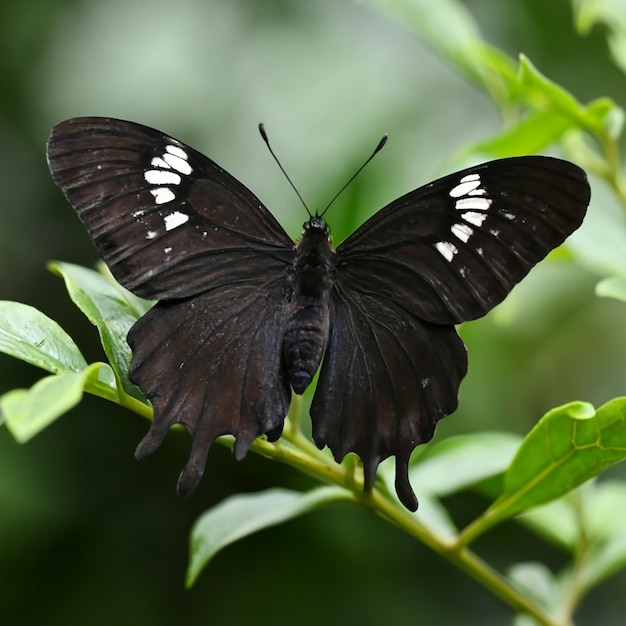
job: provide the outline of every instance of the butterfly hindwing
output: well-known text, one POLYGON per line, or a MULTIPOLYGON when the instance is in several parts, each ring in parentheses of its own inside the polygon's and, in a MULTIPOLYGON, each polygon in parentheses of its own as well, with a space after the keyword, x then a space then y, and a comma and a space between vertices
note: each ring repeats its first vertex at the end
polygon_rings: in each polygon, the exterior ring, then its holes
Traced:
POLYGON ((154 299, 167 299, 188 297, 220 285, 252 278, 265 267, 284 268, 284 263, 275 256, 288 260, 294 244, 276 220, 252 192, 208 158, 181 142, 158 131, 135 123, 107 118, 74 118, 54 126, 47 148, 49 165, 54 178, 78 213, 107 264, 118 281, 139 296, 154 299), (255 245, 277 250, 275 255, 261 255, 251 248, 255 245))
POLYGON ((287 312, 282 297, 284 285, 281 277, 259 275, 256 284, 237 283, 215 289, 191 299, 158 303, 132 327, 128 338, 134 357, 130 377, 150 399, 154 408, 154 420, 148 433, 137 449, 136 456, 141 458, 155 450, 161 443, 172 425, 178 423, 185 425, 192 437, 192 452, 179 480, 178 489, 182 495, 190 493, 197 485, 202 475, 209 446, 221 434, 235 435, 235 455, 241 459, 254 439, 265 433, 272 441, 280 436, 291 398, 291 393, 281 353, 281 346, 287 312))
POLYGON ((408 464, 410 455, 415 446, 432 439, 437 421, 456 409, 458 388, 467 368, 466 350, 453 326, 430 324, 419 319, 392 302, 353 290, 340 276, 333 293, 331 332, 311 410, 314 440, 320 448, 327 444, 338 461, 347 453, 357 452, 364 464, 366 490, 372 487, 378 463, 391 455, 396 456, 396 489, 403 504, 413 511, 418 506, 408 479, 408 464))
POLYGON ((569 162, 549 157, 529 156, 492 161, 449 175, 402 196, 378 212, 337 248, 338 267, 347 282, 355 289, 392 300, 422 319, 436 323, 455 324, 482 316, 502 300, 536 263, 580 226, 591 196, 584 171, 569 162))

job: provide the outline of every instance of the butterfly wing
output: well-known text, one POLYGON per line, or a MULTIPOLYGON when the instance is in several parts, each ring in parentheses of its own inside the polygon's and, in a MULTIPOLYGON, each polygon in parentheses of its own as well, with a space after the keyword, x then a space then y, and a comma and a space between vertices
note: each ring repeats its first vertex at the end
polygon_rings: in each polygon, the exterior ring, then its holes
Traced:
POLYGON ((135 123, 108 118, 89 117, 68 119, 53 128, 47 147, 48 163, 54 179, 80 216, 102 256, 118 281, 139 296, 154 299, 185 298, 218 286, 252 279, 265 267, 282 267, 291 260, 293 243, 276 220, 251 191, 205 156, 179 141, 158 131, 135 123))
POLYGON ((482 316, 502 300, 536 263, 581 225, 590 199, 590 189, 584 172, 574 164, 550 157, 530 156, 491 161, 447 176, 402 196, 377 213, 337 248, 337 255, 343 281, 357 291, 374 294, 397 303, 421 319, 436 323, 455 324, 482 316))
POLYGON ((194 490, 202 475, 208 450, 215 438, 226 433, 236 436, 235 457, 242 458, 255 438, 265 433, 272 442, 280 436, 291 398, 291 392, 282 357, 282 344, 286 315, 284 306, 282 277, 260 275, 258 284, 232 284, 217 288, 191 299, 171 302, 160 302, 136 323, 129 333, 128 340, 134 354, 131 378, 151 400, 154 407, 154 420, 149 431, 137 448, 136 457, 141 458, 155 450, 163 441, 171 425, 178 423, 185 425, 192 436, 191 454, 178 482, 178 492, 185 495, 194 490))
POLYGON ((192 451, 178 483, 180 493, 190 493, 200 480, 209 446, 215 438, 228 432, 236 437, 235 454, 241 459, 255 437, 264 433, 274 440, 280 435, 291 394, 280 353, 286 315, 283 305, 287 266, 295 256, 293 242, 252 192, 203 155, 175 139, 139 124, 107 118, 73 118, 54 127, 48 145, 48 161, 53 177, 84 222, 97 247, 116 279, 137 295, 161 300, 131 328, 128 339, 134 354, 129 377, 154 404, 154 422, 136 451, 139 458, 158 448, 172 424, 183 423, 192 434, 192 451))
POLYGON ((396 489, 403 504, 413 511, 418 505, 408 480, 408 461, 413 448, 431 438, 438 420, 455 410, 459 385, 467 369, 466 351, 452 325, 483 315, 498 303, 533 266, 581 224, 591 195, 584 172, 571 163, 544 157, 523 157, 490 162, 450 175, 403 196, 380 211, 338 247, 330 338, 311 409, 314 439, 319 446, 328 445, 338 460, 350 451, 358 453, 364 463, 366 488, 372 485, 378 463, 389 456, 396 456, 396 489))
POLYGON ((437 421, 457 408, 457 390, 467 370, 466 350, 452 325, 436 325, 422 321, 394 303, 370 294, 358 292, 340 282, 333 294, 331 315, 332 323, 329 340, 311 410, 314 440, 319 447, 329 446, 338 462, 348 452, 356 452, 364 462, 365 490, 372 488, 378 463, 389 456, 396 456, 396 490, 401 501, 410 510, 417 509, 417 502, 408 480, 408 464, 410 455, 415 446, 432 438, 437 421))

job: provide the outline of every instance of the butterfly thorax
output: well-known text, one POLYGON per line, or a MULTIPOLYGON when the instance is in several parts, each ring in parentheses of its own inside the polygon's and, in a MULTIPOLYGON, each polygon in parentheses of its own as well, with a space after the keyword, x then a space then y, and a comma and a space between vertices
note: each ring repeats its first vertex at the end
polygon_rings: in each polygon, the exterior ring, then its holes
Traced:
POLYGON ((319 366, 327 344, 329 329, 329 310, 330 294, 333 282, 335 261, 335 253, 330 244, 328 227, 321 217, 312 217, 304 226, 304 233, 297 246, 294 262, 288 273, 290 285, 288 300, 288 318, 287 327, 284 337, 283 352, 291 386, 300 395, 308 386, 319 366))

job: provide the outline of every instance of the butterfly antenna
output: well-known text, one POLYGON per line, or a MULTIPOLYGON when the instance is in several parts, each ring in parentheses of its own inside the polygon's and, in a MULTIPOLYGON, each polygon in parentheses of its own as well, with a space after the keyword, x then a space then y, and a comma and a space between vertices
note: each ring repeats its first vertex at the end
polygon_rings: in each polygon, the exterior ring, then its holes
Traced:
POLYGON ((377 145, 373 152, 368 158, 341 188, 335 195, 328 204, 319 216, 319 217, 323 217, 326 212, 338 197, 350 184, 367 165, 382 148, 383 148, 386 143, 389 136, 386 133, 381 139, 377 145))
POLYGON ((263 123, 260 123, 258 127, 260 134, 272 156, 296 194, 310 217, 312 217, 312 215, 304 200, 282 165, 273 150, 271 146, 266 132, 263 123))

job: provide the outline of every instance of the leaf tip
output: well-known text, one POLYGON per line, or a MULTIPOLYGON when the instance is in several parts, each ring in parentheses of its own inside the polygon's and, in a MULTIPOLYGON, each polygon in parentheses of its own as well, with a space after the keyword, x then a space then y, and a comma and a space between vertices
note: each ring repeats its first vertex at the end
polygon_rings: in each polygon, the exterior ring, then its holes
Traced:
POLYGON ((568 409, 568 413, 571 418, 576 419, 582 420, 589 419, 595 417, 596 413, 595 407, 590 403, 580 401, 582 402, 573 402, 568 409))

